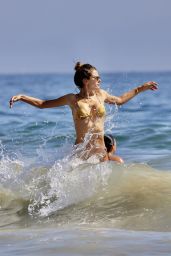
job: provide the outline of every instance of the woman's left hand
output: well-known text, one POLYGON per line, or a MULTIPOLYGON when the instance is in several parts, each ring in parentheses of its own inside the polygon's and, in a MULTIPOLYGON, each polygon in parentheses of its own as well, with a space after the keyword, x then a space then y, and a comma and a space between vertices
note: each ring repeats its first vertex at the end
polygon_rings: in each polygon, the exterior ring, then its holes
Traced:
POLYGON ((157 83, 153 81, 150 81, 145 83, 144 82, 143 87, 144 92, 146 90, 150 90, 148 89, 153 90, 157 90, 158 88, 158 84, 157 83))

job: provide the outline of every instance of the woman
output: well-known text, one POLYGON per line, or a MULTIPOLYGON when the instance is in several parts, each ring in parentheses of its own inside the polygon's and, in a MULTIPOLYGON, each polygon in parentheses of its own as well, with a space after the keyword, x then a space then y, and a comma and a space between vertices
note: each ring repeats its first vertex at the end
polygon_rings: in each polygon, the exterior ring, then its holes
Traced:
POLYGON ((10 107, 12 107, 14 102, 18 101, 22 101, 29 104, 41 109, 46 108, 50 108, 62 106, 67 105, 71 108, 76 132, 76 138, 75 145, 79 145, 76 151, 78 156, 84 159, 87 159, 95 154, 99 159, 100 161, 104 161, 107 153, 104 142, 104 124, 105 110, 104 103, 114 104, 121 105, 125 103, 134 97, 141 92, 151 89, 152 91, 157 89, 157 82, 148 82, 132 90, 125 93, 119 97, 113 96, 109 94, 105 91, 100 88, 100 84, 101 80, 98 72, 95 67, 89 64, 85 64, 81 65, 78 61, 75 67, 75 71, 74 81, 76 85, 80 91, 78 94, 68 94, 56 99, 52 100, 43 100, 24 95, 19 95, 13 96, 10 100, 10 107))

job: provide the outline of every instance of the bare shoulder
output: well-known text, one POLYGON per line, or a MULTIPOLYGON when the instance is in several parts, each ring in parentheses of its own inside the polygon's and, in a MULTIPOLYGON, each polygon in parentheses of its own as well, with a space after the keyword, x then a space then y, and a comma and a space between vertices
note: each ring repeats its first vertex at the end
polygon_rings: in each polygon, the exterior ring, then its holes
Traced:
POLYGON ((102 89, 99 91, 101 92, 101 96, 103 99, 105 103, 116 103, 116 101, 115 96, 110 95, 108 92, 102 89))
POLYGON ((76 94, 70 93, 71 94, 67 94, 66 96, 68 100, 69 105, 72 106, 75 104, 76 100, 76 94))
POLYGON ((72 101, 73 100, 76 98, 76 95, 72 93, 68 94, 65 96, 70 100, 72 101))
POLYGON ((100 89, 99 93, 102 98, 103 96, 104 101, 106 99, 108 94, 105 90, 101 89, 100 89))
POLYGON ((119 163, 124 163, 123 159, 120 157, 116 155, 111 155, 110 153, 109 158, 110 161, 115 161, 119 163))
POLYGON ((122 104, 121 99, 120 97, 109 94, 107 91, 103 90, 101 90, 103 97, 103 98, 105 102, 106 103, 110 104, 114 104, 121 105, 122 104))

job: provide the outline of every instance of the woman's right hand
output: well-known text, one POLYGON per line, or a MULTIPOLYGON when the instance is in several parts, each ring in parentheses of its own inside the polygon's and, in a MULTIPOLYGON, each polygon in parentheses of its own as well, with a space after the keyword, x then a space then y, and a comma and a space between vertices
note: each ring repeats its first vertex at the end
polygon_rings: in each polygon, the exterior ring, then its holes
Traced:
POLYGON ((21 99, 21 95, 17 95, 12 97, 11 98, 9 102, 10 109, 11 107, 12 109, 14 102, 15 102, 19 101, 21 99))

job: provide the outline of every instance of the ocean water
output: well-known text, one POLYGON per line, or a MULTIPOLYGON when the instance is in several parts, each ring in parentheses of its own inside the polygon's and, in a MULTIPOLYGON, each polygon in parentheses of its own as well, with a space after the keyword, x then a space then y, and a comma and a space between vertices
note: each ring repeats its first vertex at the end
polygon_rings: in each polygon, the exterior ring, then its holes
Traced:
POLYGON ((88 161, 71 160, 70 156, 75 138, 75 134, 71 112, 67 107, 40 110, 22 102, 15 103, 13 108, 9 109, 8 103, 11 96, 18 94, 24 94, 44 99, 52 99, 68 93, 74 93, 78 91, 74 86, 72 74, 38 74, 0 75, 1 96, 0 101, 0 229, 0 255, 58 255, 62 256, 71 255, 144 255, 171 255, 171 111, 170 103, 171 93, 171 72, 124 73, 101 74, 102 81, 101 87, 114 95, 119 95, 147 81, 152 80, 158 82, 160 88, 156 91, 147 91, 140 94, 129 102, 120 107, 106 105, 107 113, 105 124, 105 131, 114 135, 117 141, 117 152, 125 161, 124 166, 111 162, 97 163, 92 160, 88 161))

